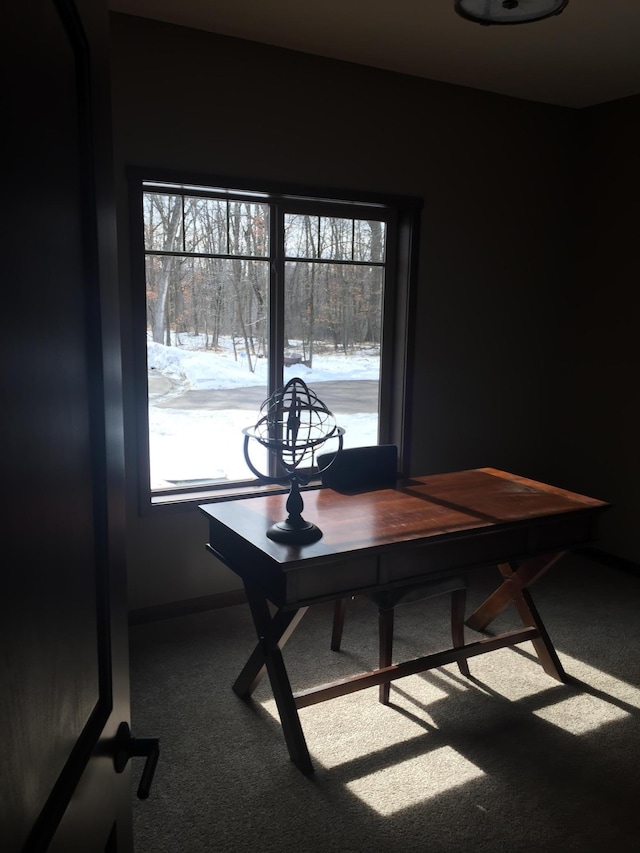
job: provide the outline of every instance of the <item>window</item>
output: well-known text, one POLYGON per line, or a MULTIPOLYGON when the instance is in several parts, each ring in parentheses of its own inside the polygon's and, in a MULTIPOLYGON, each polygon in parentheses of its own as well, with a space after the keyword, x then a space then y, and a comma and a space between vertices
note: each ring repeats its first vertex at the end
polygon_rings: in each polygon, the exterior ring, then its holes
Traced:
POLYGON ((145 504, 197 500, 256 485, 244 458, 242 429, 257 422, 262 402, 277 388, 297 376, 327 405, 345 431, 345 447, 392 442, 399 445, 401 460, 408 460, 406 370, 415 261, 414 237, 420 205, 417 199, 375 198, 354 194, 300 191, 219 180, 187 179, 134 169, 130 172, 132 240, 139 372, 140 474, 145 504))

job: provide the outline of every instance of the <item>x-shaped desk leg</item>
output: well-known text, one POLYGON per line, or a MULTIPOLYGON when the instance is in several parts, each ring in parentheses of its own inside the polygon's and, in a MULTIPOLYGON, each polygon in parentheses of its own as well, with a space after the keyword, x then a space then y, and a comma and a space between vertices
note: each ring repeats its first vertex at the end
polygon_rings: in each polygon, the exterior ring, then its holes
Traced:
POLYGON ((307 775, 314 772, 281 650, 307 611, 307 607, 285 612, 278 610, 272 618, 267 601, 259 590, 245 582, 246 593, 258 637, 258 644, 233 686, 234 692, 243 699, 249 698, 267 670, 279 714, 290 758, 302 772, 307 775))
POLYGON ((510 602, 514 603, 525 626, 537 628, 540 636, 532 640, 536 653, 545 672, 561 682, 566 682, 566 675, 544 625, 528 591, 528 587, 545 573, 563 556, 564 552, 559 552, 530 559, 516 569, 507 563, 498 566, 504 579, 502 584, 483 602, 465 622, 469 628, 482 632, 510 602))

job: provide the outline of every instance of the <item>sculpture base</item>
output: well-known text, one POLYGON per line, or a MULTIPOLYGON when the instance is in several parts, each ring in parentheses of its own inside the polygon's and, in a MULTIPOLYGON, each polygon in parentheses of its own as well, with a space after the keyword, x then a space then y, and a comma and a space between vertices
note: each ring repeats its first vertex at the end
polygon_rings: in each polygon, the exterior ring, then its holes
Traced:
POLYGON ((302 520, 302 524, 294 524, 288 520, 275 523, 267 532, 266 536, 274 541, 291 544, 307 544, 318 540, 323 536, 322 532, 315 524, 302 520))

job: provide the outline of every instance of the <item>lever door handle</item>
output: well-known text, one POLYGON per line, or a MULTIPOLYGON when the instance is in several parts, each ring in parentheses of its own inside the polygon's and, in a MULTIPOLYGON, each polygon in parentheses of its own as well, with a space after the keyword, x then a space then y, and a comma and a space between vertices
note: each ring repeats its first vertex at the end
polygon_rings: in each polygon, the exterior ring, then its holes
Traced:
POLYGON ((137 790, 138 799, 148 799, 152 782, 159 756, 159 738, 139 738, 133 737, 128 722, 123 722, 119 725, 115 740, 113 758, 115 770, 118 774, 123 772, 130 758, 135 757, 147 757, 137 790))

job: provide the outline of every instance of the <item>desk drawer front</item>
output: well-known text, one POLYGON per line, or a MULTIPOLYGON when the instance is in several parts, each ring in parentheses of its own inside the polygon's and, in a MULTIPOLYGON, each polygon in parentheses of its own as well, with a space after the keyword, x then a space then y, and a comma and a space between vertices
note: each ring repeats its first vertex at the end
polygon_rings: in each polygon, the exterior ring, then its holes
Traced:
POLYGON ((531 529, 529 537, 529 546, 531 551, 538 552, 558 549, 562 550, 584 544, 592 540, 594 533, 595 519, 593 514, 573 515, 561 516, 531 529))
POLYGON ((377 583, 378 567, 378 558, 373 556, 359 558, 327 563, 311 567, 304 567, 287 573, 287 602, 291 603, 334 595, 341 593, 354 593, 366 588, 374 587, 377 583))
POLYGON ((409 550, 380 555, 380 573, 381 583, 385 583, 422 577, 426 580, 429 573, 483 566, 501 563, 525 555, 527 550, 526 530, 513 530, 509 531, 494 531, 469 539, 450 540, 426 545, 409 550))

